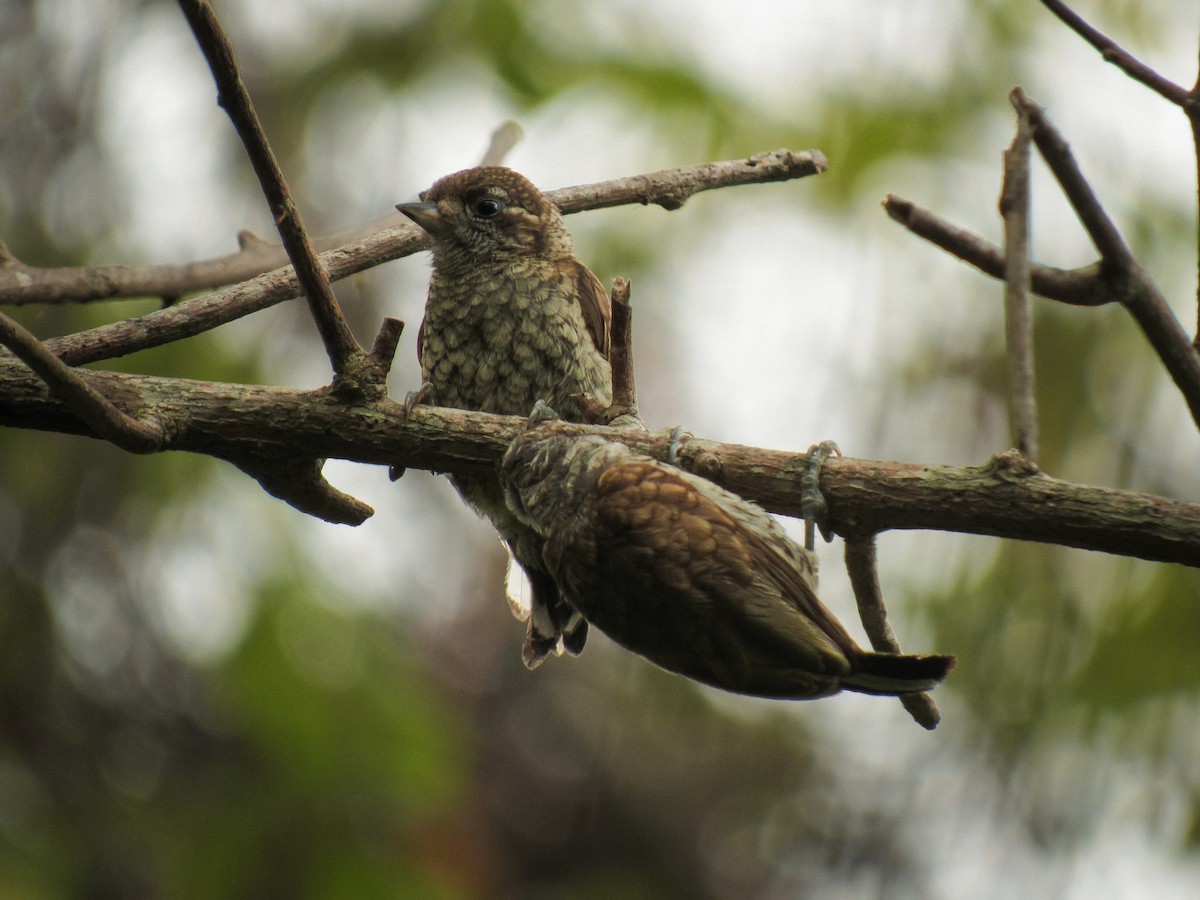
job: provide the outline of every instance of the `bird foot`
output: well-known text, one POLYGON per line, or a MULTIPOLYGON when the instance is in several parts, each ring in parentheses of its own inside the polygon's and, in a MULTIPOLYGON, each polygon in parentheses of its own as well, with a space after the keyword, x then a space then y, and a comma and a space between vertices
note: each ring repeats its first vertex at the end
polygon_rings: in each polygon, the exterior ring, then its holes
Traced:
POLYGON ((684 442, 691 436, 681 424, 670 431, 667 454, 665 460, 667 464, 678 467, 680 465, 679 452, 684 442))
POLYGON ((528 417, 527 426, 532 428, 550 421, 556 421, 561 418, 554 409, 543 399, 538 399, 535 404, 528 417))
POLYGON ((402 417, 402 422, 407 422, 416 406, 421 405, 429 405, 434 402, 435 392, 433 384, 428 381, 424 381, 416 391, 409 391, 406 395, 402 405, 403 410, 402 417))
POLYGON ((805 524, 805 548, 811 551, 815 545, 815 530, 819 529, 822 536, 826 542, 831 542, 833 535, 828 505, 820 489, 819 483, 821 470, 826 459, 832 456, 842 456, 840 449, 834 441, 823 441, 809 448, 801 477, 801 507, 805 524))

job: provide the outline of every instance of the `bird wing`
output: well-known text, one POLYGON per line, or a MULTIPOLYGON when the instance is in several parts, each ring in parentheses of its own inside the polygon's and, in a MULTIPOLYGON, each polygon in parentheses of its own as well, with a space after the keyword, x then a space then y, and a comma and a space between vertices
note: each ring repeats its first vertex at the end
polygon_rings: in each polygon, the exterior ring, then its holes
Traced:
POLYGON ((611 355, 611 325, 612 313, 609 297, 597 277, 582 263, 573 259, 572 262, 577 269, 575 281, 579 288, 579 301, 585 324, 595 346, 607 361, 611 355))
MULTIPOLYGON (((812 631, 820 631, 835 649, 848 656, 858 653, 858 646, 819 599, 797 562, 789 559, 755 527, 777 528, 769 515, 735 495, 718 489, 722 502, 695 486, 677 470, 654 461, 625 463, 607 470, 598 481, 598 512, 617 531, 652 547, 660 580, 668 584, 732 582, 738 589, 730 596, 719 590, 706 590, 710 598, 728 604, 737 618, 772 641, 809 643, 812 631), (812 625, 811 629, 787 615, 787 609, 778 609, 779 598, 812 625), (763 591, 763 582, 775 589, 763 591), (798 628, 802 636, 792 634, 798 628)), ((780 532, 777 540, 790 540, 780 532)))

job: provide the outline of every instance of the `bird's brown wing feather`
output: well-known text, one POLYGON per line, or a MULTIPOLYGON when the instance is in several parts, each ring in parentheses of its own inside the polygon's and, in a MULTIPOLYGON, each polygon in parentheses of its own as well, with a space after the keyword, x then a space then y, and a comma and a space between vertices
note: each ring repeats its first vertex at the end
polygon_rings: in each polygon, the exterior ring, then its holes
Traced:
POLYGON ((844 627, 821 602, 808 580, 797 570, 796 565, 756 534, 744 532, 747 542, 758 547, 756 559, 761 571, 780 588, 782 596, 793 604, 804 616, 810 620, 850 659, 854 659, 861 650, 846 631, 844 627))
MULTIPOLYGON (((764 577, 776 585, 781 596, 820 630, 839 650, 851 657, 859 651, 857 645, 824 605, 797 566, 766 541, 670 468, 653 463, 629 462, 610 469, 597 482, 598 512, 617 528, 635 532, 640 540, 655 545, 656 558, 663 565, 692 569, 701 576, 717 573, 748 589, 756 577, 764 577), (669 518, 669 528, 656 527, 669 518), (655 506, 670 507, 670 515, 661 509, 655 506)), ((778 636, 776 629, 769 629, 773 638, 778 636)))
POLYGON ((579 300, 585 324, 595 346, 607 361, 611 355, 611 321, 612 315, 609 297, 597 277, 583 263, 573 259, 572 263, 576 268, 576 282, 579 288, 579 300))

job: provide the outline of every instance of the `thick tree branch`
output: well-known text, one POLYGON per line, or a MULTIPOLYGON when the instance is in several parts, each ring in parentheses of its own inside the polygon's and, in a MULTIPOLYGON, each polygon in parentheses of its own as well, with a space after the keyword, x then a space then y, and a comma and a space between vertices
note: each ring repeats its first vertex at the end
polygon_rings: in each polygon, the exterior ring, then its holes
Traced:
POLYGON ((210 67, 218 88, 218 102, 229 115, 256 173, 289 258, 296 272, 335 373, 338 377, 345 376, 353 358, 363 353, 350 330, 332 290, 330 280, 310 242, 299 211, 292 198, 281 169, 270 146, 238 69, 232 45, 207 0, 177 0, 210 67))
POLYGON ((7 315, 0 313, 0 344, 8 348, 23 362, 84 422, 99 436, 131 452, 143 453, 166 449, 166 436, 161 422, 152 416, 134 416, 124 411, 89 384, 87 373, 77 371, 49 352, 33 334, 7 315))
MULTIPOLYGON (((1013 450, 977 467, 934 466, 840 458, 825 461, 820 487, 829 503, 835 530, 846 537, 860 537, 893 529, 943 530, 1043 542, 1200 567, 1200 504, 1105 488, 1074 484, 1046 477, 1013 450)), ((107 397, 128 398, 127 408, 148 409, 165 424, 166 448, 229 458, 253 452, 331 458, 449 472, 492 466, 524 424, 524 419, 417 406, 406 425, 402 406, 386 398, 352 407, 324 392, 200 382, 93 371, 88 380, 107 397)), ((690 438, 680 452, 681 464, 778 513, 802 517, 800 479, 807 455, 690 438)), ((39 378, 14 360, 0 358, 0 425, 89 435, 93 431, 56 398, 39 378)), ((570 432, 596 431, 661 458, 667 454, 670 436, 628 429, 567 425, 558 426, 570 432)))

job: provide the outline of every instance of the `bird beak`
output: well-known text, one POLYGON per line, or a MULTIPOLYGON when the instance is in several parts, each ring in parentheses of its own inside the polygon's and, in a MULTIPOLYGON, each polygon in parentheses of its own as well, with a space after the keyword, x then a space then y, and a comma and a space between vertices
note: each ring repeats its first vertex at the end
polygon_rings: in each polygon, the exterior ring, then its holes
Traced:
POLYGON ((440 212, 435 204, 423 202, 398 203, 395 208, 405 215, 430 234, 434 236, 444 236, 450 234, 451 228, 442 217, 440 212))

